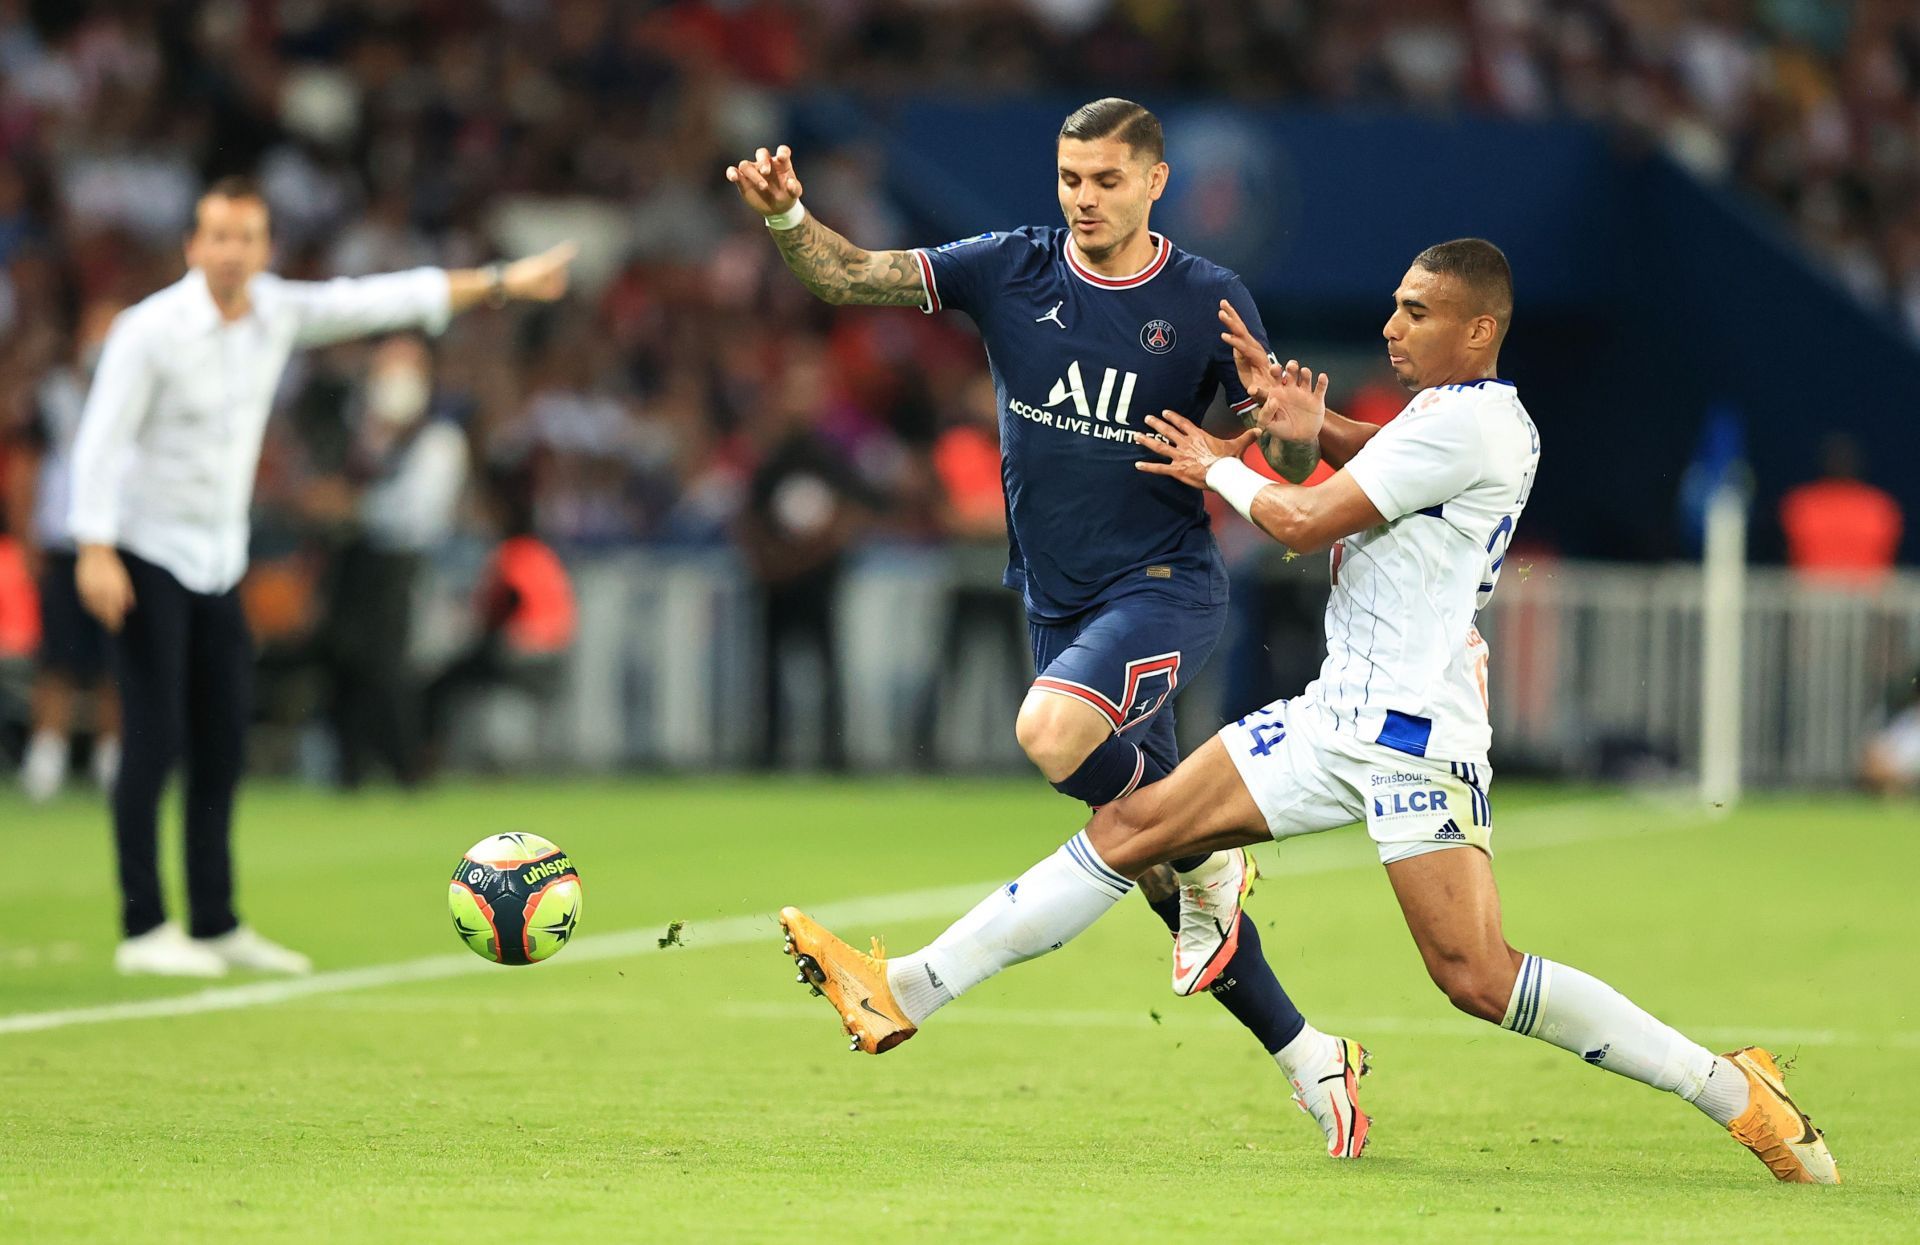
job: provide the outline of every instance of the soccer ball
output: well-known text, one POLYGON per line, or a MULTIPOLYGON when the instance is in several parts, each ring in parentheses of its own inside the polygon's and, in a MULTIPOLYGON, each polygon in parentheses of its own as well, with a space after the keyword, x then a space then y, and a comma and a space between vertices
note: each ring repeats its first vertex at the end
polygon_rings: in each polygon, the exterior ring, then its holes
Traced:
POLYGON ((509 965, 526 965, 548 959, 565 947, 573 935, 582 908, 582 883, 571 859, 551 842, 533 834, 514 832, 491 836, 472 847, 461 859, 449 884, 449 905, 457 933, 474 952, 494 962, 509 965))

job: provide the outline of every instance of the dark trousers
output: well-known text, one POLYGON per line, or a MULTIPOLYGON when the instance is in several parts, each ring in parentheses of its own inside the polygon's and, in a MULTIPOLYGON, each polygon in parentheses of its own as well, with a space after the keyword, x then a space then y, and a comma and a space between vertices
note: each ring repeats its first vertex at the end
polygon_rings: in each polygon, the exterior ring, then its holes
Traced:
POLYGON ((1002 587, 967 585, 953 588, 946 603, 946 618, 929 682, 916 709, 915 742, 918 763, 925 768, 938 768, 937 741, 941 703, 951 683, 977 673, 978 667, 969 668, 961 664, 975 635, 985 638, 998 651, 996 655, 1005 663, 1009 685, 1028 679, 1032 673, 1026 644, 1019 597, 1002 587))
POLYGON ((516 688, 544 703, 558 691, 562 678, 563 653, 524 653, 514 650, 499 632, 491 632, 481 637, 429 681, 421 698, 425 731, 430 751, 437 754, 445 743, 453 708, 462 697, 495 688, 516 688))
POLYGON ((825 769, 839 771, 846 767, 842 701, 834 612, 840 580, 837 568, 767 587, 764 599, 763 634, 764 712, 758 762, 767 769, 779 765, 781 744, 786 728, 782 660, 790 645, 804 645, 815 650, 822 672, 820 763, 825 769))
POLYGON ((125 933, 131 938, 161 925, 165 916, 158 873, 158 812, 163 791, 176 763, 185 760, 185 854, 192 935, 213 937, 235 929, 230 841, 233 800, 244 765, 244 747, 251 706, 252 645, 236 590, 210 596, 185 589, 168 571, 122 551, 136 601, 110 648, 124 719, 122 761, 112 800, 125 933))
POLYGON ((410 786, 418 777, 420 742, 417 699, 409 662, 413 593, 419 566, 417 554, 381 551, 361 541, 341 551, 330 588, 324 648, 333 682, 329 715, 339 752, 339 784, 357 788, 366 778, 370 760, 383 762, 399 782, 410 786))

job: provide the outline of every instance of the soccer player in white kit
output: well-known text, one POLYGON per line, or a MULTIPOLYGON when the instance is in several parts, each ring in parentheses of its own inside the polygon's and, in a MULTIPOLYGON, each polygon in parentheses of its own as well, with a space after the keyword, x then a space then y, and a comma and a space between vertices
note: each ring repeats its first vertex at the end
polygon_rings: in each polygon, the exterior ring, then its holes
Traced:
MULTIPOLYGON (((1784 1181, 1837 1184, 1839 1176, 1823 1138, 1785 1092, 1772 1054, 1753 1046, 1717 1057, 1582 971, 1517 951, 1505 941, 1492 871, 1487 652, 1473 619, 1492 594, 1539 462, 1540 438, 1512 383, 1498 378, 1498 353, 1512 314, 1512 282, 1505 256, 1489 242, 1466 238, 1422 251, 1402 279, 1383 332, 1394 371, 1415 396, 1398 418, 1378 429, 1326 412, 1327 375, 1271 360, 1228 305, 1220 313, 1249 392, 1260 397, 1259 428, 1292 442, 1315 436, 1337 475, 1316 488, 1267 481, 1238 460, 1252 433, 1225 443, 1169 411, 1140 439, 1167 461, 1144 460, 1139 468, 1214 490, 1265 533, 1299 551, 1330 549, 1334 584, 1326 615, 1328 654, 1319 677, 1301 693, 1229 725, 1164 780, 1099 809, 1081 834, 977 906, 921 951, 889 959, 859 954, 793 907, 781 912, 789 949, 853 1028, 871 999, 919 1024, 942 1005, 1006 967, 1058 949, 1126 895, 1145 870, 1171 859, 1365 822, 1431 977, 1458 1009, 1688 1100, 1729 1131, 1784 1181)), ((1333 1043, 1309 1025, 1295 1041, 1333 1043)))

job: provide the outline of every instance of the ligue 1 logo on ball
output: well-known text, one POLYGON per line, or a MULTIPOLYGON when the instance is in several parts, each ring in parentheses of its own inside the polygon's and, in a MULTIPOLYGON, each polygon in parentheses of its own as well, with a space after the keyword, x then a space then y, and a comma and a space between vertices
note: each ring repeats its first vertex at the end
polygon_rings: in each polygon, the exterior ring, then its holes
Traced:
POLYGON ((1145 324, 1140 332, 1140 343, 1148 351, 1155 354, 1165 354, 1173 350, 1176 340, 1176 334, 1174 328, 1169 322, 1162 319, 1154 319, 1145 324))

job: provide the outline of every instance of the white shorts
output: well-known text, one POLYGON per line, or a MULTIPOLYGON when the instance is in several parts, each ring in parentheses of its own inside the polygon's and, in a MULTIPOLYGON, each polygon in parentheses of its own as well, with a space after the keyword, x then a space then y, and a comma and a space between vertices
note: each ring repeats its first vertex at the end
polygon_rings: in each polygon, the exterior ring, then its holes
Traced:
POLYGON ((1475 846, 1491 854, 1490 766, 1482 763, 1453 762, 1416 757, 1335 729, 1330 711, 1311 702, 1280 700, 1220 730, 1219 735, 1275 840, 1323 831, 1364 820, 1384 864, 1451 847, 1475 846))

